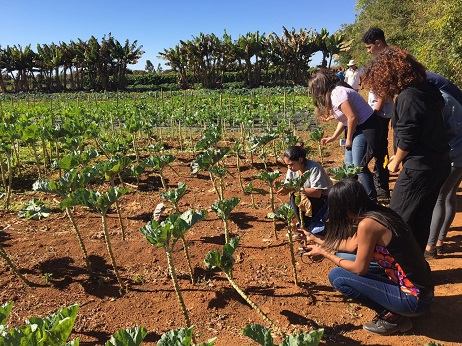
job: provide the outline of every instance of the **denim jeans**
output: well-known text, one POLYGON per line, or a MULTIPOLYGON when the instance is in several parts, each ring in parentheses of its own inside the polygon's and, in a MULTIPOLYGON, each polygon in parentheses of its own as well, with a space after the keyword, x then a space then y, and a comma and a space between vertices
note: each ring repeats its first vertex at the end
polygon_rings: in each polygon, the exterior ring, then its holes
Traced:
POLYGON ((329 274, 329 280, 334 288, 348 297, 380 313, 387 310, 400 315, 411 317, 420 315, 426 311, 430 306, 433 299, 433 294, 429 294, 419 297, 404 293, 396 283, 389 279, 384 277, 368 273, 363 276, 357 275, 339 267, 334 267, 329 274))
MULTIPOLYGON (((368 269, 368 273, 387 277, 384 270, 376 261, 372 259, 368 269)), ((337 252, 334 254, 338 257, 343 258, 347 260, 352 261, 354 262, 356 258, 356 254, 354 253, 341 252, 337 252)))
MULTIPOLYGON (((345 149, 344 163, 347 165, 354 164, 355 167, 359 167, 363 164, 366 154, 368 150, 368 143, 362 131, 357 129, 353 135, 353 140, 351 150, 345 149)), ((366 164, 363 169, 358 175, 359 179, 361 183, 364 187, 368 195, 372 200, 376 199, 377 195, 372 174, 366 164)))

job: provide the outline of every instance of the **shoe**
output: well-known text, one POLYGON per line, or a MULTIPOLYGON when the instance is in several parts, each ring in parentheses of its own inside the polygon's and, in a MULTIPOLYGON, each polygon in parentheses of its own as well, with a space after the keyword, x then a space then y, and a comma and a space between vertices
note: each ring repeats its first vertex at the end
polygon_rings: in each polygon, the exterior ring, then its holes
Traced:
POLYGON ((363 329, 372 333, 385 336, 390 335, 397 332, 406 332, 412 328, 412 324, 411 320, 407 317, 403 316, 398 317, 395 322, 389 322, 381 318, 378 314, 372 321, 364 324, 363 329))
POLYGON ((390 194, 389 190, 381 188, 376 188, 377 194, 377 199, 390 199, 390 194))
POLYGON ((437 250, 436 248, 432 250, 425 250, 424 253, 424 257, 428 259, 435 258, 437 257, 437 250))
POLYGON ((445 253, 444 244, 440 246, 436 246, 435 249, 436 247, 436 251, 437 255, 441 255, 445 253))

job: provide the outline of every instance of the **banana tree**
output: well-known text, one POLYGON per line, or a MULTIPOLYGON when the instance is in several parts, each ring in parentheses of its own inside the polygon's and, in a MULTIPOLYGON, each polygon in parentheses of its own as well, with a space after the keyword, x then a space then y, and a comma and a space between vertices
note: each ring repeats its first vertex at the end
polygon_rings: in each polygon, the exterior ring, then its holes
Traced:
POLYGON ((201 210, 195 211, 189 210, 180 215, 176 214, 169 215, 166 220, 165 220, 160 223, 154 220, 152 220, 140 229, 141 233, 143 233, 151 244, 163 248, 167 256, 168 265, 176 295, 187 327, 191 327, 189 316, 182 296, 181 290, 179 286, 172 254, 173 254, 174 247, 178 240, 183 237, 187 230, 189 230, 193 225, 206 217, 207 213, 201 210))
POLYGON ((60 203, 60 207, 67 208, 76 205, 86 206, 98 212, 101 216, 103 230, 108 252, 109 254, 116 278, 120 286, 120 290, 122 294, 126 292, 126 286, 121 280, 111 246, 110 237, 107 225, 107 213, 109 209, 120 197, 129 192, 129 189, 121 189, 117 187, 112 187, 104 193, 94 190, 89 190, 82 188, 78 189, 60 203))
POLYGON ((234 197, 233 198, 226 200, 219 200, 211 205, 211 209, 217 214, 217 216, 221 218, 223 222, 224 226, 225 238, 225 242, 228 243, 230 239, 229 238, 229 231, 228 222, 230 214, 239 202, 241 198, 234 197))
POLYGON ((286 222, 288 231, 289 246, 292 266, 293 270, 294 278, 295 285, 299 285, 296 266, 295 255, 293 244, 292 219, 293 220, 295 216, 294 209, 288 205, 285 204, 278 208, 276 213, 276 217, 282 219, 286 222))
POLYGON ((236 283, 233 278, 232 271, 235 260, 233 255, 241 239, 237 237, 232 239, 224 245, 222 255, 216 250, 208 252, 205 257, 204 261, 207 269, 213 269, 217 267, 223 271, 227 279, 231 285, 250 306, 257 311, 260 315, 271 327, 276 333, 284 337, 285 335, 281 329, 254 303, 236 283))
MULTIPOLYGON (((276 214, 275 213, 275 207, 274 194, 276 187, 276 179, 278 179, 281 175, 281 174, 278 170, 270 172, 265 170, 266 171, 263 171, 259 174, 253 176, 254 178, 262 180, 266 183, 269 185, 270 200, 271 211, 272 215, 276 214)), ((273 218, 273 228, 274 234, 276 239, 278 239, 277 235, 276 220, 273 216, 273 218)))

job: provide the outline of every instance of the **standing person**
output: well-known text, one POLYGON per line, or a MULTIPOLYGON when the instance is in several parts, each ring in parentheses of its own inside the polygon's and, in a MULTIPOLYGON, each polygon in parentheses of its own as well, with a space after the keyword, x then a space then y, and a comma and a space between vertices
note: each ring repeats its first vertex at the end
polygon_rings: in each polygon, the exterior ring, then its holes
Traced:
MULTIPOLYGON (((389 180, 389 172, 386 166, 384 167, 385 158, 388 158, 388 131, 393 109, 393 103, 391 99, 386 99, 379 97, 370 89, 368 96, 368 103, 378 113, 381 124, 382 131, 381 131, 379 144, 377 150, 378 150, 374 168, 374 181, 378 198, 386 199, 390 199, 389 180)), ((362 39, 368 53, 375 57, 385 49, 388 45, 386 42, 384 33, 380 28, 372 27, 364 34, 362 39)))
POLYGON ((433 258, 440 254, 444 253, 444 241, 456 214, 457 206, 456 192, 462 180, 462 106, 455 98, 445 91, 440 89, 440 90, 445 101, 445 105, 443 111, 443 120, 447 129, 446 133, 450 149, 449 155, 451 162, 451 170, 449 176, 441 188, 433 212, 430 227, 430 233, 424 254, 428 258, 433 258))
POLYGON ((356 180, 346 179, 334 184, 329 193, 329 221, 324 242, 305 246, 304 255, 319 257, 323 256, 337 265, 329 274, 329 279, 333 287, 348 297, 376 311, 377 315, 372 321, 364 324, 363 328, 370 332, 381 335, 388 335, 398 332, 404 332, 412 328, 412 323, 409 318, 423 314, 430 307, 434 293, 434 286, 431 276, 430 268, 406 223, 400 216, 390 209, 372 202, 368 197, 363 187, 356 180), (369 268, 372 258, 382 267, 388 278, 370 273, 369 268), (356 257, 352 260, 337 256, 332 252, 341 251, 350 251, 356 248, 356 257))
POLYGON ((355 60, 350 60, 348 64, 346 65, 349 67, 345 74, 345 77, 344 81, 350 85, 355 91, 358 91, 362 81, 362 70, 358 69, 356 65, 355 60))
POLYGON ((394 139, 395 155, 390 160, 388 168, 391 173, 398 173, 401 162, 403 166, 396 182, 390 202, 390 208, 399 214, 409 225, 423 253, 424 252, 430 231, 431 216, 441 187, 449 174, 450 166, 446 136, 441 112, 444 105, 444 101, 437 87, 427 81, 425 68, 408 52, 398 47, 389 46, 380 53, 371 63, 366 72, 365 83, 370 86, 379 97, 388 98, 398 95, 395 102, 392 120, 394 139))
MULTIPOLYGON (((306 151, 302 146, 289 146, 283 154, 283 159, 288 168, 285 180, 291 180, 300 176, 309 169, 311 173, 305 184, 302 193, 311 203, 312 217, 304 216, 304 224, 308 229, 314 233, 318 233, 323 231, 328 212, 327 201, 328 190, 332 186, 332 182, 323 168, 319 163, 308 159, 306 151)), ((295 202, 295 198, 294 191, 282 187, 277 191, 278 195, 286 195, 291 192, 290 203, 299 222, 300 218, 299 208, 295 202)))
POLYGON ((336 84, 339 81, 332 71, 325 69, 321 69, 309 83, 309 89, 312 96, 315 107, 324 114, 328 114, 332 112, 334 117, 338 122, 337 128, 331 137, 324 138, 320 141, 324 145, 335 141, 346 130, 345 151, 345 156, 344 161, 346 165, 354 164, 355 167, 364 167, 358 175, 361 182, 364 186, 370 198, 375 201, 377 196, 373 180, 372 174, 367 166, 370 161, 375 154, 376 142, 378 137, 376 133, 380 130, 377 116, 362 96, 351 88, 336 84))

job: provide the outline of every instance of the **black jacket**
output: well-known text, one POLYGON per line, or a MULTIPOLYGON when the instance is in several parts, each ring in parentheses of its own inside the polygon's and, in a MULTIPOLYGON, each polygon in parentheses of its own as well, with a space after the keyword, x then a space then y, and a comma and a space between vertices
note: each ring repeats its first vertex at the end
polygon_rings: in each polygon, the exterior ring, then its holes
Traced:
POLYGON ((406 88, 396 98, 392 121, 394 133, 394 140, 395 152, 397 147, 409 153, 403 162, 403 167, 418 170, 436 169, 442 164, 449 162, 448 151, 449 153, 449 146, 446 137, 442 114, 442 109, 444 105, 444 101, 438 88, 427 81, 416 86, 406 88))

